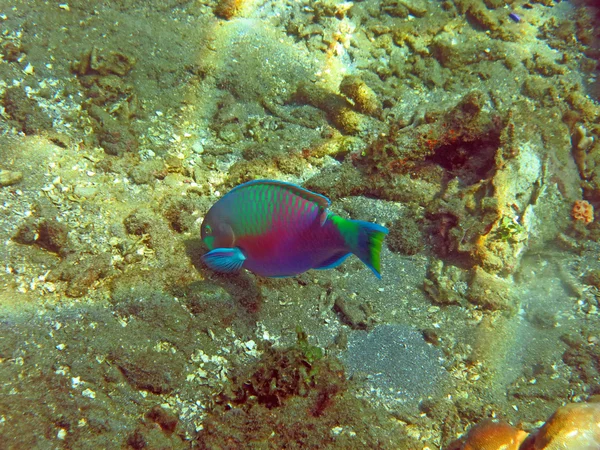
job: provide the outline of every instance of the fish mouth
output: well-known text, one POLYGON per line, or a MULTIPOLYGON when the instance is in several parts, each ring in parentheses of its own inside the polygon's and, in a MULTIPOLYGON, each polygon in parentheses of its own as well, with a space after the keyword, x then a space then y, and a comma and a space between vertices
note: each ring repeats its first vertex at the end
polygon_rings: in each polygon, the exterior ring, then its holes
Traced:
POLYGON ((213 250, 214 246, 214 237, 212 236, 206 236, 203 240, 204 242, 207 246, 209 250, 213 250))

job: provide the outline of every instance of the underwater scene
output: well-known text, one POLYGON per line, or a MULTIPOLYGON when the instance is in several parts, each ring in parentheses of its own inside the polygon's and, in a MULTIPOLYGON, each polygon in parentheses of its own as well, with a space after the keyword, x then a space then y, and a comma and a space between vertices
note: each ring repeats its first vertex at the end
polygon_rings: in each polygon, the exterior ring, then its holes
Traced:
POLYGON ((0 449, 378 449, 421 450, 600 450, 600 3, 596 0, 60 0, 0 0, 0 449))

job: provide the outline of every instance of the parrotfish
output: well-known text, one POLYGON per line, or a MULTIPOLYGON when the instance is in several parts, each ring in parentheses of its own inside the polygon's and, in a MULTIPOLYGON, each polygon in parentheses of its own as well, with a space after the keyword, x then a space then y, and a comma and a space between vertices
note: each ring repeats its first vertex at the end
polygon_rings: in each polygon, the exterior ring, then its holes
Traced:
POLYGON ((210 251, 202 257, 207 266, 216 271, 230 273, 238 272, 243 268, 263 277, 288 277, 300 274, 310 269, 326 269, 338 266, 353 253, 380 279, 380 255, 382 242, 389 229, 374 223, 345 219, 329 211, 330 199, 294 184, 271 180, 254 180, 235 187, 215 203, 207 213, 201 226, 201 237, 210 251))

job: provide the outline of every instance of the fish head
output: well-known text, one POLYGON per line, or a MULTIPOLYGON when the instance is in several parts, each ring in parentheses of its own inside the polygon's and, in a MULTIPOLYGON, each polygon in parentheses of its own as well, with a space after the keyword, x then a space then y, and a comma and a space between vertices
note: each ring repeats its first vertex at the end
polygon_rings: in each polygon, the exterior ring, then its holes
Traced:
POLYGON ((235 243, 235 236, 231 227, 228 223, 214 220, 208 215, 204 220, 201 226, 201 239, 207 246, 210 251, 216 248, 233 248, 235 243))

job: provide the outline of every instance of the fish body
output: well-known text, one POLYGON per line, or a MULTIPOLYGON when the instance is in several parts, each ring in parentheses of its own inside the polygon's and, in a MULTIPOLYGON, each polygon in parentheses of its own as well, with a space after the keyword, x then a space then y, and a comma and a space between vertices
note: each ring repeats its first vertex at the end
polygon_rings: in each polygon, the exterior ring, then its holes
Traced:
POLYGON ((345 219, 332 213, 328 209, 330 202, 326 197, 290 183, 270 180, 255 180, 235 187, 212 206, 205 217, 201 227, 201 236, 210 251, 202 258, 211 269, 223 272, 235 272, 244 268, 264 277, 285 277, 297 275, 311 269, 324 269, 334 267, 342 263, 353 252, 380 278, 380 246, 388 230, 384 227, 372 223, 345 219))

